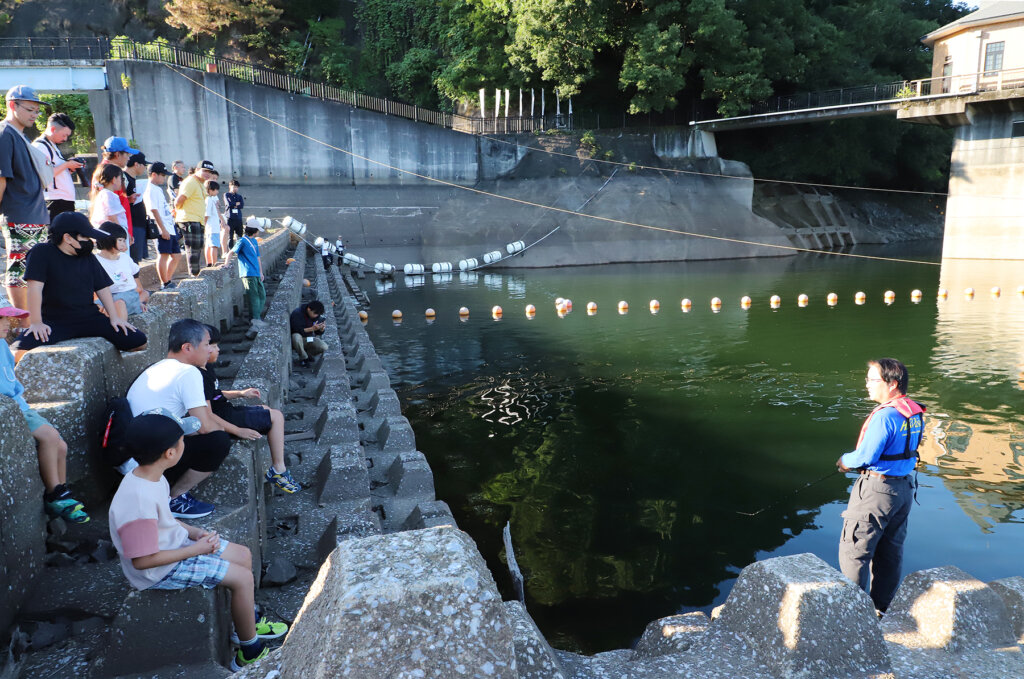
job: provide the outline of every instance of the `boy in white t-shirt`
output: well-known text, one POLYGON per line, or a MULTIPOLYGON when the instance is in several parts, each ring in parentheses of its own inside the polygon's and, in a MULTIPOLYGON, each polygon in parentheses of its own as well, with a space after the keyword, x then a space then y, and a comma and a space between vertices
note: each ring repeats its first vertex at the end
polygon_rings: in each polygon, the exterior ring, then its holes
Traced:
POLYGON ((277 638, 287 633, 287 624, 255 618, 254 584, 251 551, 244 546, 228 542, 206 529, 181 523, 171 515, 169 488, 164 472, 178 463, 184 451, 184 436, 198 431, 201 423, 194 417, 179 418, 165 409, 157 409, 134 417, 125 434, 126 445, 139 466, 125 475, 111 503, 108 514, 111 539, 119 555, 122 569, 130 584, 137 589, 179 590, 198 585, 210 589, 223 585, 231 591, 231 613, 236 632, 232 639, 241 646, 232 658, 231 669, 237 671, 265 657, 269 651, 261 640, 277 638))
POLYGON ((207 193, 205 215, 206 221, 205 228, 206 262, 208 266, 215 266, 220 258, 220 251, 222 220, 219 210, 219 183, 209 179, 204 186, 207 193))
POLYGON ((101 225, 99 230, 110 235, 107 238, 96 238, 97 249, 94 253, 99 262, 113 282, 110 289, 115 305, 123 318, 127 318, 128 314, 139 314, 147 310, 149 294, 142 286, 138 276, 140 269, 137 263, 133 261, 128 253, 127 234, 123 228, 112 222, 106 222, 101 225))

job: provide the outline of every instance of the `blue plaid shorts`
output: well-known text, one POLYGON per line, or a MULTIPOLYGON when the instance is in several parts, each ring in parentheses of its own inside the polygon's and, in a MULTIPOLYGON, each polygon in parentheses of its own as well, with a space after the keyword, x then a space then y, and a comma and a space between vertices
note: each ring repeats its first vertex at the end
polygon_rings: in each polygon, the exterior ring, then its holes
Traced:
POLYGON ((222 538, 218 548, 213 554, 199 555, 178 562, 168 574, 149 589, 178 590, 200 585, 206 588, 211 589, 219 585, 226 575, 229 566, 229 562, 219 557, 225 550, 230 543, 222 538))

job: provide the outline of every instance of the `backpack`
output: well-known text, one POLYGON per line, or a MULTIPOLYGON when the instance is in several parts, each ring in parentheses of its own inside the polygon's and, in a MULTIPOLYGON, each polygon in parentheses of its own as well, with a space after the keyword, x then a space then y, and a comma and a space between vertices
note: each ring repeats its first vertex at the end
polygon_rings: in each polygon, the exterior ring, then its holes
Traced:
POLYGON ((131 457, 125 448, 127 428, 133 418, 131 407, 126 398, 113 398, 108 401, 106 422, 102 433, 100 445, 102 458, 105 464, 117 468, 131 457))

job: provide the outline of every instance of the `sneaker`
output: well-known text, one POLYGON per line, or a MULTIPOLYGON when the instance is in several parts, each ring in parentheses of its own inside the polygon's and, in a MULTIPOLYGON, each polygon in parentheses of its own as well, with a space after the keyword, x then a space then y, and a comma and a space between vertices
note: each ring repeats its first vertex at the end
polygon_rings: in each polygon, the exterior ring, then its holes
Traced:
MULTIPOLYGON (((267 620, 266 616, 262 616, 256 622, 256 630, 258 639, 275 639, 279 638, 287 633, 289 628, 287 624, 282 622, 272 622, 267 620)), ((230 639, 233 644, 239 645, 240 641, 235 631, 232 631, 230 639)))
POLYGON ((170 507, 172 516, 183 519, 195 519, 204 517, 209 515, 215 510, 215 505, 203 502, 195 498, 188 492, 170 500, 170 507))
POLYGON ((277 473, 272 466, 266 473, 265 480, 285 492, 291 494, 300 491, 302 486, 296 483, 288 470, 282 473, 277 473))
POLYGON ((84 510, 84 506, 69 495, 51 502, 45 502, 45 508, 47 513, 55 518, 59 517, 76 524, 83 524, 90 521, 90 517, 84 510))
POLYGON ((230 668, 232 672, 237 672, 248 666, 253 664, 266 657, 269 653, 269 649, 259 641, 254 646, 253 652, 256 652, 255 657, 247 658, 242 647, 238 649, 232 658, 230 668))
POLYGON ((178 285, 173 281, 169 281, 163 285, 162 289, 167 290, 175 289, 178 285))

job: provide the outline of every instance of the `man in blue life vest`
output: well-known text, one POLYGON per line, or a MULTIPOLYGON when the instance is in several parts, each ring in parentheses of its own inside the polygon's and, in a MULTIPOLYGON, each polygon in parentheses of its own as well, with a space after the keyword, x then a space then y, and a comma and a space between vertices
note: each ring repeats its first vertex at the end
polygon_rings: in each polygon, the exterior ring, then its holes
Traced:
POLYGON ((912 475, 923 430, 923 407, 906 397, 908 374, 906 366, 896 359, 883 358, 868 362, 866 386, 870 398, 879 404, 864 421, 855 450, 840 457, 836 466, 843 472, 859 471, 860 477, 854 482, 847 510, 843 512, 844 521, 839 546, 839 563, 843 574, 868 593, 878 611, 884 613, 890 604, 900 580, 903 550, 908 518, 915 492, 912 475))

